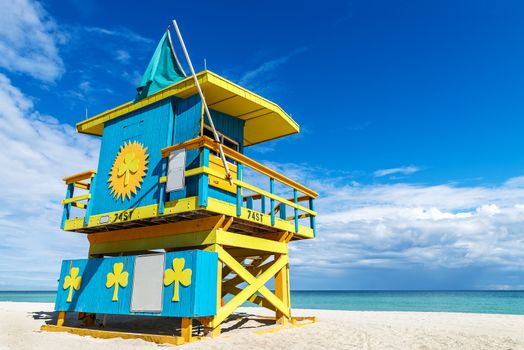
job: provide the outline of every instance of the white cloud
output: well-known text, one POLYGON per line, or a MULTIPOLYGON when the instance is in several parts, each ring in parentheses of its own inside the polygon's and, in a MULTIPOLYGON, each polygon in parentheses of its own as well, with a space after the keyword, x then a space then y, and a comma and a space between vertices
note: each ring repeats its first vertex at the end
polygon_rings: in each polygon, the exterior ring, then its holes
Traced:
POLYGON ((43 81, 52 82, 61 77, 64 72, 64 64, 58 53, 58 45, 65 41, 65 37, 58 29, 54 21, 39 3, 28 0, 6 0, 0 2, 0 13, 2 17, 0 24, 0 66, 10 71, 26 74, 43 81))
POLYGON ((65 186, 61 179, 65 176, 90 169, 94 169, 98 155, 98 140, 77 134, 73 127, 67 124, 62 124, 52 117, 43 115, 34 110, 33 102, 13 85, 5 75, 0 74, 0 162, 2 166, 0 174, 0 230, 2 237, 0 244, 0 289, 48 288, 53 289, 61 258, 76 258, 86 255, 87 245, 84 238, 79 234, 61 232, 59 227, 62 210, 60 203, 65 193, 65 186))
POLYGON ((120 62, 125 64, 128 63, 131 57, 131 55, 127 51, 120 49, 115 52, 115 58, 120 62))
POLYGON ((122 78, 124 79, 134 86, 138 86, 141 80, 142 76, 142 75, 139 70, 134 70, 130 73, 126 71, 122 73, 122 78))
POLYGON ((505 186, 510 188, 513 187, 524 187, 524 176, 518 176, 520 177, 516 177, 509 179, 505 182, 505 186))
POLYGON ((317 201, 317 224, 318 234, 316 240, 299 242, 291 256, 294 267, 299 271, 311 269, 311 261, 315 260, 315 269, 323 271, 346 271, 362 267, 378 267, 389 269, 417 266, 450 269, 470 267, 485 267, 508 271, 518 271, 524 269, 524 184, 514 178, 499 186, 489 186, 421 185, 405 183, 374 185, 350 184, 350 180, 322 175, 324 169, 315 169, 309 166, 292 164, 279 166, 280 171, 318 191, 320 195, 317 201))
POLYGON ((79 84, 79 88, 82 92, 83 94, 87 94, 91 91, 92 87, 90 82, 88 81, 84 81, 79 84))
POLYGON ((308 48, 302 47, 294 50, 290 53, 286 55, 265 62, 258 67, 254 69, 250 70, 243 74, 239 80, 239 85, 246 86, 251 86, 254 84, 258 85, 268 81, 268 77, 272 77, 276 69, 280 66, 286 63, 293 57, 298 54, 305 52, 308 48))
POLYGON ((93 86, 90 81, 83 81, 79 84, 78 88, 82 92, 77 94, 78 98, 80 98, 84 99, 89 95, 96 92, 101 92, 109 94, 113 94, 114 93, 112 89, 108 88, 101 87, 101 88, 93 86))
POLYGON ((374 176, 377 177, 382 177, 390 175, 397 174, 409 175, 419 171, 421 170, 417 167, 413 166, 405 166, 403 167, 392 168, 386 169, 381 169, 374 172, 374 176))
POLYGON ((88 32, 99 34, 126 39, 126 40, 145 44, 150 44, 154 43, 154 41, 135 32, 127 28, 121 27, 110 29, 103 28, 97 27, 83 27, 82 29, 88 32))

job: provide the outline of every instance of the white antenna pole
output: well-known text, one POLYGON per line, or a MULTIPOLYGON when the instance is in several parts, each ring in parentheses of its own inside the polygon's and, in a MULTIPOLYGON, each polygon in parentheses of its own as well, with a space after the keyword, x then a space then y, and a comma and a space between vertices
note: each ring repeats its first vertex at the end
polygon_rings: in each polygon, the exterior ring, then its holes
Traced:
POLYGON ((222 161, 226 174, 226 176, 232 186, 233 184, 233 180, 231 175, 229 169, 224 153, 223 148, 216 130, 209 110, 203 93, 197 77, 192 64, 180 31, 177 24, 176 20, 173 20, 173 25, 178 37, 189 67, 195 83, 195 85, 201 98, 205 111, 210 123, 214 136, 215 141, 218 145, 222 161))
POLYGON ((207 61, 204 57, 204 69, 207 70, 207 61))

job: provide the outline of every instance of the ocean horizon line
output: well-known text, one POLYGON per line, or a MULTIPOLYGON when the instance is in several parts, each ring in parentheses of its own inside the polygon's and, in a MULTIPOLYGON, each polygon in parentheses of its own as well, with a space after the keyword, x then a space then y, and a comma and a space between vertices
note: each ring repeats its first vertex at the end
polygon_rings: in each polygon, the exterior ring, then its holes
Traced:
MULTIPOLYGON (((524 315, 524 291, 510 290, 292 290, 292 308, 299 309, 312 309, 358 311, 396 311, 419 312, 447 312, 524 315)), ((9 302, 27 302, 54 303, 56 299, 56 291, 46 290, 27 290, 25 291, 0 291, 0 301, 9 302)), ((245 302, 243 306, 257 306, 257 305, 245 302)), ((232 298, 228 294, 225 298, 226 303, 232 298)))

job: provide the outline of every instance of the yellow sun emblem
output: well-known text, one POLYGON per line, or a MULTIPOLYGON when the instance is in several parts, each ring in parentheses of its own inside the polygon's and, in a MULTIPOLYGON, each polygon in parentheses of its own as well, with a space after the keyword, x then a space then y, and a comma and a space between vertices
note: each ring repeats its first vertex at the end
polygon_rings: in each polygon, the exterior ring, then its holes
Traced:
POLYGON ((146 174, 149 154, 146 153, 147 148, 135 141, 134 142, 126 143, 120 147, 120 150, 116 157, 111 170, 109 180, 108 180, 111 193, 117 200, 120 198, 123 202, 126 198, 131 199, 131 193, 136 194, 141 185, 146 174))

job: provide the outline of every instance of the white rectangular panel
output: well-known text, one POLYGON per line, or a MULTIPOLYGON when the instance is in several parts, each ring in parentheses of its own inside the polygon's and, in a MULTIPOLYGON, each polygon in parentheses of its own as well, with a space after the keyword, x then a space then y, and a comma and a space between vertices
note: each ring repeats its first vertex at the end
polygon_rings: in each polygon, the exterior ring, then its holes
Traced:
POLYGON ((135 261, 132 293, 131 300, 131 312, 162 312, 163 282, 163 276, 165 260, 165 254, 153 254, 149 255, 136 256, 135 261))
POLYGON ((185 173, 186 153, 186 149, 178 149, 170 152, 168 160, 167 182, 166 185, 166 192, 170 192, 177 191, 184 189, 185 185, 185 173))

